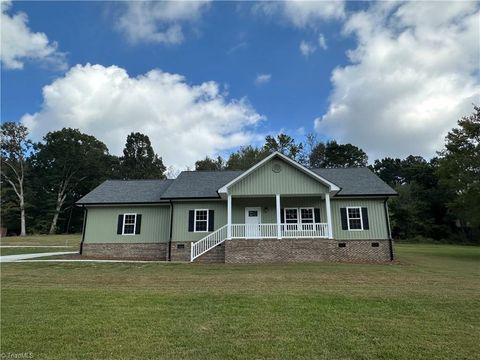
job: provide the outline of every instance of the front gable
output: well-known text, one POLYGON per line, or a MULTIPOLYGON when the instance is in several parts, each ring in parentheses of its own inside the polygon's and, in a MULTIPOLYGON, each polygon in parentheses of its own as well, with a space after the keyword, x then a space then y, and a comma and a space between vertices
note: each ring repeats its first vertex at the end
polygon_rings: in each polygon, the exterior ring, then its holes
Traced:
POLYGON ((292 163, 293 161, 285 158, 276 154, 274 154, 248 172, 246 175, 220 190, 228 191, 228 194, 236 196, 263 195, 273 195, 277 194, 286 195, 308 195, 328 193, 332 189, 328 184, 308 173, 308 169, 304 168, 299 164, 292 163))

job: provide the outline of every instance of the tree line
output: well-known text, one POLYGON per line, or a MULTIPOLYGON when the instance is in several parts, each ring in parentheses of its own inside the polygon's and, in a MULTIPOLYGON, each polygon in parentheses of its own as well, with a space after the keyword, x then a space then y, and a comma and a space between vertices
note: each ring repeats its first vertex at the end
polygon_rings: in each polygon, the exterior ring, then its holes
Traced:
MULTIPOLYGON (((91 135, 84 134, 76 129, 66 128, 46 134, 42 142, 34 143, 28 138, 28 130, 21 124, 8 122, 1 125, 1 196, 2 225, 21 235, 28 233, 48 233, 77 232, 81 230, 82 220, 82 210, 75 206, 75 202, 106 179, 162 179, 166 177, 167 169, 161 157, 155 153, 148 136, 140 133, 131 133, 127 137, 122 157, 110 154, 106 145, 91 135)), ((430 160, 411 155, 403 159, 387 157, 373 161, 369 168, 398 192, 399 196, 388 201, 392 224, 392 232, 395 239, 425 240, 480 243, 480 108, 475 105, 473 113, 459 120, 457 126, 448 133, 445 140, 445 146, 430 160)), ((195 169, 199 171, 246 170, 276 150, 309 167, 330 168, 368 166, 368 155, 360 148, 351 144, 340 144, 333 140, 325 142, 319 141, 315 135, 307 135, 305 143, 298 142, 286 133, 275 136, 266 136, 263 146, 243 146, 225 158, 219 156, 215 158, 206 157, 195 162, 195 169)))

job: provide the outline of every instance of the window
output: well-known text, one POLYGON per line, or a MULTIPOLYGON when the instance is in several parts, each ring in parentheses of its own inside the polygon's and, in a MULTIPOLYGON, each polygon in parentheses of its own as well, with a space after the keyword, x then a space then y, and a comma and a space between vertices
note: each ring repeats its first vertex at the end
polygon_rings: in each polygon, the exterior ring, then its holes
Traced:
POLYGON ((363 223, 362 219, 361 208, 359 207, 348 207, 347 210, 347 216, 348 230, 363 230, 363 223))
POLYGON ((208 209, 197 209, 195 210, 194 221, 194 231, 197 232, 207 232, 208 230, 208 209))
POLYGON ((314 223, 314 212, 313 208, 302 208, 301 210, 300 208, 301 218, 301 222, 304 223, 314 223))
POLYGON ((251 217, 258 217, 258 211, 256 210, 251 210, 249 211, 248 212, 248 216, 251 217))
POLYGON ((314 220, 314 212, 313 208, 301 208, 300 211, 302 227, 302 230, 314 230, 314 224, 313 226, 314 220))
POLYGON ((123 219, 123 230, 122 235, 133 235, 135 234, 136 226, 137 214, 124 214, 123 219))
POLYGON ((285 214, 285 223, 289 224, 294 223, 298 223, 298 209, 294 208, 287 208, 284 210, 285 214))

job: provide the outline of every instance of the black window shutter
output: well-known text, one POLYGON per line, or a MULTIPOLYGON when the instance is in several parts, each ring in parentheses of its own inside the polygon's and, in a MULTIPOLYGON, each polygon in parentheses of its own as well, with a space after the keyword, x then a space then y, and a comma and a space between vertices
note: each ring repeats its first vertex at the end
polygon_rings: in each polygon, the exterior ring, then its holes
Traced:
POLYGON ((363 229, 365 230, 369 230, 369 225, 368 212, 366 207, 362 207, 362 211, 363 229))
POLYGON ((117 229, 117 234, 122 234, 123 220, 123 214, 119 214, 118 216, 117 229))
POLYGON ((189 232, 193 232, 194 230, 194 217, 195 213, 194 210, 189 210, 189 215, 188 230, 189 232))
POLYGON ((320 215, 320 209, 318 208, 314 208, 314 221, 315 223, 319 223, 321 222, 320 215))
POLYGON ((137 214, 136 217, 136 225, 135 234, 140 234, 141 230, 141 224, 142 216, 141 214, 137 214))
POLYGON ((209 210, 208 213, 208 219, 209 217, 208 226, 208 231, 213 231, 214 229, 214 210, 209 210))
POLYGON ((342 231, 343 230, 348 230, 347 217, 347 213, 346 208, 340 208, 341 214, 342 231))
POLYGON ((284 214, 284 210, 285 209, 281 208, 281 215, 280 213, 281 217, 281 222, 282 224, 285 223, 284 214))

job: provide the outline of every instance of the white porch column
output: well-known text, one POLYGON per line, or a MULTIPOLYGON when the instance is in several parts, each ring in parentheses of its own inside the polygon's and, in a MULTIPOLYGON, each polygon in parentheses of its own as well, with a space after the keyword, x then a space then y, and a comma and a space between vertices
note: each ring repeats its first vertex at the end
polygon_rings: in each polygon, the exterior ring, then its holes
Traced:
POLYGON ((281 239, 281 209, 280 198, 280 194, 276 194, 276 213, 277 231, 277 238, 280 239, 281 239))
POLYGON ((228 194, 227 201, 227 238, 229 241, 232 237, 231 229, 232 219, 232 198, 230 194, 228 194))
POLYGON ((327 215, 328 234, 328 238, 331 239, 333 238, 332 226, 331 209, 330 201, 330 197, 329 193, 326 193, 325 196, 326 211, 327 215))

